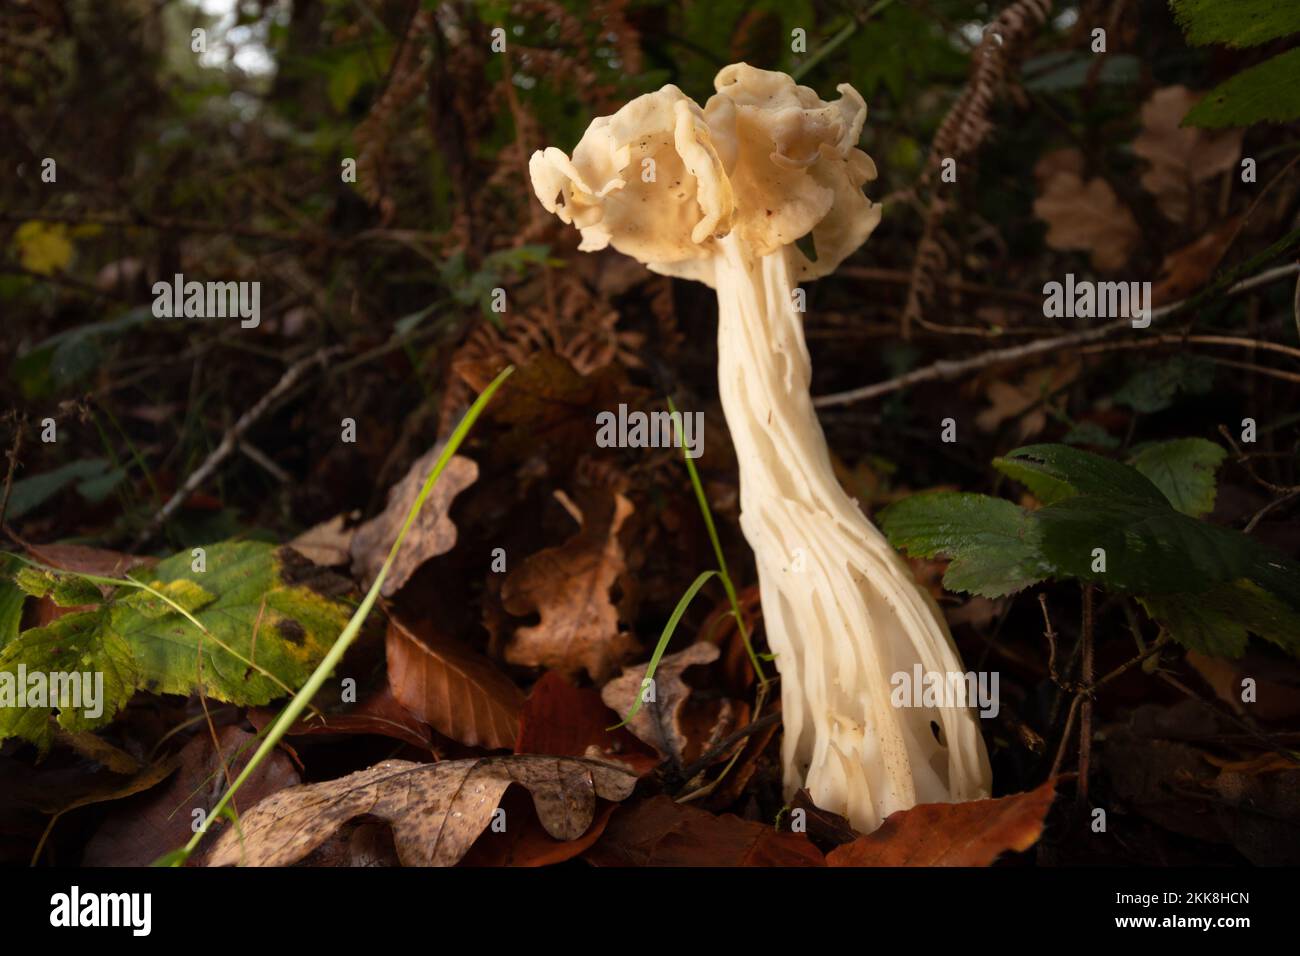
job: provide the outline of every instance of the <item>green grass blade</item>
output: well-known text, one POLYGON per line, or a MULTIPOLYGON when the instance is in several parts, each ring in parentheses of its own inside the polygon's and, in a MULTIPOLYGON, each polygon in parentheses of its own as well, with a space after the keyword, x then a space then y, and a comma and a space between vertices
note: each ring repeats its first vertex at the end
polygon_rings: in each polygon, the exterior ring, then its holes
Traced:
POLYGON ((154 865, 181 866, 206 834, 212 820, 224 815, 235 793, 280 741, 333 671, 357 636, 377 600, 382 586, 409 530, 441 474, 497 390, 515 369, 510 365, 498 375, 478 397, 449 438, 412 506, 384 564, 348 624, 304 685, 281 712, 252 757, 209 814, 204 817, 198 830, 182 850, 163 856, 154 865))
POLYGON ((683 449, 683 456, 701 513, 717 560, 721 578, 741 637, 761 687, 766 688, 768 679, 753 648, 749 633, 740 610, 738 599, 726 562, 715 524, 698 473, 692 460, 686 453, 682 432, 680 416, 670 396, 666 401, 676 429, 677 440, 683 449))
MULTIPOLYGON (((683 595, 666 624, 648 665, 643 679, 642 690, 646 681, 651 679, 681 618, 697 593, 709 579, 721 572, 711 569, 701 573, 683 595)), ((639 710, 642 702, 642 695, 638 694, 631 709, 621 722, 606 729, 615 730, 628 724, 639 710)))

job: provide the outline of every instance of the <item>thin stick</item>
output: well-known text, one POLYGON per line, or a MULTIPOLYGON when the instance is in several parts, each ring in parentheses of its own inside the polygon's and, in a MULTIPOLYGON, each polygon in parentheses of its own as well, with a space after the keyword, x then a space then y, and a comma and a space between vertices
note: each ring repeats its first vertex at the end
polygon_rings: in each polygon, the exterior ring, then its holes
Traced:
POLYGON ((1082 655, 1081 680, 1088 689, 1087 694, 1081 694, 1081 724, 1079 749, 1077 801, 1081 803, 1087 802, 1091 747, 1093 701, 1092 694, 1093 664, 1094 587, 1090 584, 1083 584, 1082 655))
MULTIPOLYGON (((1131 326, 1131 318, 1125 318, 1097 327, 1002 349, 987 351, 963 360, 942 360, 885 381, 843 392, 813 398, 814 407, 828 407, 872 399, 915 385, 933 381, 948 380, 998 364, 1013 362, 1052 351, 1066 349, 1099 340, 1131 326)), ((1264 272, 1235 284, 1226 291, 1227 295, 1240 294, 1300 272, 1300 263, 1291 263, 1264 272)), ((1174 314, 1193 301, 1193 297, 1152 310, 1152 321, 1174 314)))
POLYGON ((275 405, 281 397, 294 387, 302 376, 312 367, 323 363, 342 350, 341 345, 320 350, 288 367, 275 386, 238 419, 226 432, 219 444, 158 511, 141 534, 137 545, 147 540, 179 509, 182 503, 200 487, 239 446, 243 434, 275 405))

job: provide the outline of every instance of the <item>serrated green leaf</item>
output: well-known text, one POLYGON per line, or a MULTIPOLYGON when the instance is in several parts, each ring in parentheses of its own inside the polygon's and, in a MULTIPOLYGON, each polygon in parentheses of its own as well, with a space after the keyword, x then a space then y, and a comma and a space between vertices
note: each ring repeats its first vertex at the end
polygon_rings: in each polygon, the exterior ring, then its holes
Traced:
POLYGON ((1237 74, 1213 89, 1189 111, 1182 125, 1213 129, 1232 127, 1247 127, 1260 122, 1287 123, 1300 118, 1300 46, 1237 74))
POLYGON ((1153 366, 1145 366, 1114 393, 1113 398, 1116 402, 1146 414, 1162 411, 1172 406, 1179 394, 1198 395, 1207 393, 1213 385, 1214 364, 1203 356, 1176 356, 1153 366))
POLYGON ((53 588, 56 582, 53 574, 44 570, 27 566, 21 566, 14 577, 16 586, 29 596, 37 598, 45 597, 53 588))
POLYGON ((1276 0, 1170 0, 1170 6, 1189 43, 1193 45, 1223 44, 1240 48, 1261 44, 1300 31, 1300 5, 1276 0))
POLYGON ((24 605, 27 595, 16 583, 15 575, 22 566, 16 558, 8 555, 0 555, 0 651, 20 632, 24 605))
POLYGON ((57 711, 59 725, 69 730, 88 730, 107 723, 129 700, 139 683, 128 642, 110 627, 107 607, 64 615, 45 627, 29 629, 0 651, 0 741, 15 736, 35 743, 42 752, 48 749, 55 733, 49 718, 57 711), (61 681, 72 681, 74 674, 80 687, 80 700, 59 700, 52 691, 61 681), (45 687, 44 696, 39 696, 42 683, 45 687))
POLYGON ((1187 593, 1206 590, 1217 585, 1249 576, 1256 559, 1256 542, 1242 534, 1208 524, 1175 511, 1166 503, 1134 498, 1077 496, 1033 513, 1041 531, 1041 551, 1061 575, 1137 594, 1187 593), (1099 548, 1104 551, 1105 570, 1093 570, 1099 548))
POLYGON ((56 575, 54 585, 50 590, 50 597, 57 606, 65 608, 103 603, 103 594, 96 585, 74 574, 56 575))
POLYGON ((1201 594, 1159 595, 1138 599, 1148 614, 1163 625, 1182 646, 1215 656, 1237 658, 1244 653, 1251 633, 1276 644, 1289 653, 1300 657, 1300 613, 1250 581, 1241 580, 1219 586, 1201 594))
POLYGON ((1012 593, 1044 579, 1050 570, 1044 566, 1037 547, 1035 526, 1028 519, 1028 513, 1010 502, 985 495, 948 492, 913 495, 886 508, 878 517, 891 545, 910 554, 930 558, 940 556, 952 559, 943 579, 946 588, 993 598, 1012 593))
MULTIPOLYGON (((29 670, 67 670, 67 655, 74 655, 82 670, 103 671, 106 687, 130 686, 108 696, 114 703, 105 720, 137 689, 186 695, 199 691, 215 699, 246 705, 262 705, 301 686, 348 620, 350 607, 295 580, 301 558, 263 542, 228 542, 207 546, 205 572, 194 572, 189 551, 176 555, 151 568, 136 568, 130 575, 168 599, 124 585, 99 609, 64 616, 46 627, 22 632, 0 652, 0 683, 21 664, 29 670), (172 604, 178 605, 198 622, 198 626, 172 604)), ((17 715, 0 710, 0 740, 15 735, 48 747, 50 708, 17 715)), ((60 713, 59 723, 73 727, 60 713)))
POLYGON ((1175 509, 1196 518, 1213 510, 1216 494, 1216 470, 1226 456, 1226 451, 1219 444, 1200 438, 1185 438, 1153 443, 1142 447, 1131 458, 1129 463, 1157 486, 1175 509))
POLYGON ((1015 449, 1004 457, 994 459, 993 464, 1002 473, 1025 485, 1045 506, 1062 501, 1079 494, 1130 497, 1165 504, 1165 498, 1154 484, 1134 469, 1123 464, 1080 449, 1058 444, 1041 444, 1015 449))

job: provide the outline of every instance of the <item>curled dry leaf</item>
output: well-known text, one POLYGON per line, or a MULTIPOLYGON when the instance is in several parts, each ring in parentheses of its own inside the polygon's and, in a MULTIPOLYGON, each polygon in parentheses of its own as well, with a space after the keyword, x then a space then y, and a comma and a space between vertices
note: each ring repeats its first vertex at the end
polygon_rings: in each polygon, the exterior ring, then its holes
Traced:
MULTIPOLYGON (((687 667, 712 663, 721 653, 716 644, 703 640, 675 654, 662 657, 653 677, 653 699, 644 701, 627 726, 634 736, 682 765, 697 759, 709 744, 726 736, 736 724, 735 709, 731 701, 724 699, 704 703, 710 713, 702 719, 687 719, 686 706, 693 690, 681 678, 687 667)), ((621 676, 610 681, 601 689, 601 700, 623 718, 641 697, 647 664, 625 668, 621 676)))
POLYGON ((538 625, 518 628, 505 648, 505 658, 512 663, 553 669, 571 678, 584 669, 596 683, 603 682, 637 647, 631 635, 619 629, 618 612, 610 598, 610 589, 627 568, 617 532, 634 509, 628 498, 615 492, 611 507, 600 517, 587 513, 581 517, 582 529, 562 545, 533 554, 508 576, 501 589, 504 608, 512 615, 540 614, 538 625))
MULTIPOLYGON (((450 459, 407 535, 381 590, 386 597, 396 593, 426 560, 451 550, 456 543, 457 531, 448 514, 455 497, 477 479, 479 469, 474 461, 457 454, 450 459)), ((386 508, 381 514, 357 528, 351 543, 352 570, 368 587, 377 575, 443 447, 441 442, 414 463, 405 477, 390 489, 386 508)))
POLYGON ((1048 224, 1047 244, 1054 249, 1086 251, 1090 254, 1092 265, 1099 270, 1112 271, 1122 268, 1135 250, 1140 236, 1140 229, 1131 212, 1119 200, 1105 179, 1095 178, 1085 182, 1068 157, 1056 168, 1049 162, 1054 154, 1049 154, 1039 164, 1041 191, 1033 206, 1035 215, 1048 224))
POLYGON ((990 432, 995 430, 1006 420, 1022 416, 1018 430, 1018 439, 1022 442, 1039 433, 1046 426, 1048 401, 1076 378, 1080 369, 1077 359, 1069 359, 1055 366, 1031 371, 1017 385, 999 378, 990 382, 986 395, 990 405, 976 415, 976 425, 981 431, 990 432))
POLYGON ((325 567, 333 567, 346 564, 350 561, 352 542, 357 529, 344 527, 347 523, 347 515, 340 514, 311 528, 299 535, 289 542, 289 546, 315 564, 325 567))
POLYGON ((1142 186, 1154 196, 1162 213, 1173 222, 1184 223, 1189 218, 1193 193, 1197 185, 1235 167, 1241 153, 1243 133, 1240 129, 1214 133, 1180 124, 1187 113, 1202 97, 1182 86, 1172 86, 1156 90, 1143 106, 1141 112, 1143 130, 1133 142, 1133 151, 1150 165, 1141 178, 1142 186))
POLYGON ((240 828, 223 832, 212 853, 208 865, 284 866, 297 862, 326 840, 344 823, 366 813, 392 823, 398 857, 407 866, 450 866, 458 862, 490 823, 505 791, 513 783, 530 790, 538 819, 552 839, 567 841, 581 837, 593 822, 597 797, 619 802, 632 793, 637 777, 622 768, 592 760, 521 755, 512 755, 421 764, 392 759, 337 780, 282 790, 242 816, 240 828))
POLYGON ((439 633, 432 626, 408 624, 390 615, 386 643, 389 684, 397 701, 440 733, 467 745, 498 749, 513 747, 517 734, 523 695, 519 688, 484 656, 439 633))
MULTIPOLYGON (((229 780, 237 776, 252 757, 258 738, 232 724, 218 730, 219 753, 206 727, 189 740, 176 759, 181 771, 165 786, 115 806, 87 846, 83 862, 86 866, 145 866, 190 839, 194 810, 210 811, 229 780)), ((254 771, 235 798, 236 810, 244 810, 276 791, 298 784, 301 779, 290 758, 278 749, 254 771)))
POLYGON ((823 866, 824 856, 804 835, 775 830, 771 825, 742 819, 730 814, 718 816, 660 795, 616 811, 600 840, 583 857, 597 866, 823 866))
POLYGON ((1046 815, 1054 799, 1056 782, 1054 777, 1035 790, 1000 798, 958 803, 925 804, 891 814, 878 829, 830 852, 827 857, 827 865, 841 867, 880 866, 989 866, 1001 853, 1009 851, 1022 852, 1035 844, 1043 832, 1046 815))
POLYGON ((1191 243, 1165 256, 1162 262, 1159 280, 1152 289, 1152 302, 1158 306, 1187 298, 1208 282, 1237 234, 1242 218, 1238 216, 1229 219, 1191 243))

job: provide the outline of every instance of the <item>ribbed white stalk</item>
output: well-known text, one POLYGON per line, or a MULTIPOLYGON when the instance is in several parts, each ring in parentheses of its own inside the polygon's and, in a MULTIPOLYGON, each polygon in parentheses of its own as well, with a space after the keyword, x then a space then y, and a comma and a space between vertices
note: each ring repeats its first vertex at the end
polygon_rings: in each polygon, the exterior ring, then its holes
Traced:
POLYGON ((946 674, 964 671, 938 606, 915 582, 909 567, 842 489, 834 475, 825 439, 810 399, 810 364, 800 316, 793 308, 791 279, 784 250, 757 260, 745 255, 735 235, 719 240, 716 282, 719 301, 719 389, 740 467, 741 526, 757 560, 766 635, 781 676, 786 797, 805 785, 818 806, 847 816, 858 831, 871 832, 891 813, 920 803, 964 801, 989 795, 991 773, 973 711, 954 707, 895 708, 891 703, 891 676, 902 671, 911 679, 915 663, 925 672, 946 674))

